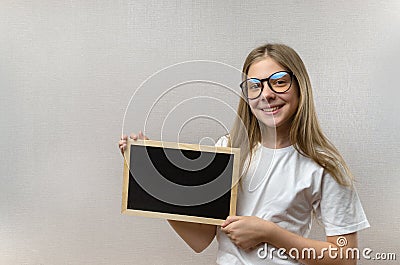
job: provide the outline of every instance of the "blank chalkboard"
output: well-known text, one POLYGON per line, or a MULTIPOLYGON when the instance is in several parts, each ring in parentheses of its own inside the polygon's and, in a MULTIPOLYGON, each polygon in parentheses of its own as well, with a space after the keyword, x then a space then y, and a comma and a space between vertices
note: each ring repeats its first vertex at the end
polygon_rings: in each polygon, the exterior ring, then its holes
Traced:
POLYGON ((154 141, 150 140, 139 140, 135 141, 130 139, 125 152, 122 213, 142 216, 220 225, 229 215, 236 215, 237 184, 239 177, 239 148, 204 146, 199 145, 154 141))

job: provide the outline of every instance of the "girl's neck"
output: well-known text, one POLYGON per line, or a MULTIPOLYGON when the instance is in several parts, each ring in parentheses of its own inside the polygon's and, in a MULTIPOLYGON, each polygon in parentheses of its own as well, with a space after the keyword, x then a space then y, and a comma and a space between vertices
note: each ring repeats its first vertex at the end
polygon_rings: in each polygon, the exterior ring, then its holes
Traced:
POLYGON ((291 145, 292 145, 290 138, 290 129, 286 128, 270 128, 266 127, 262 130, 261 135, 262 138, 261 143, 262 145, 268 148, 275 149, 279 149, 287 147, 291 145))

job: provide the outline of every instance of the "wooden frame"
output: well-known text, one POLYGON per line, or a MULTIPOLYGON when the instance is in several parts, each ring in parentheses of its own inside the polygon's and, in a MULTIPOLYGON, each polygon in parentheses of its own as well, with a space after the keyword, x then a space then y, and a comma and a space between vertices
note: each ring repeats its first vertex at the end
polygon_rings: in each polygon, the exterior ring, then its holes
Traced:
POLYGON ((192 144, 188 144, 147 140, 135 140, 129 139, 124 155, 123 187, 122 198, 122 206, 121 213, 131 215, 158 218, 208 224, 221 225, 225 220, 206 217, 162 212, 137 210, 138 209, 128 209, 129 184, 130 176, 131 146, 136 145, 148 147, 148 146, 152 147, 167 148, 198 151, 233 155, 232 173, 231 180, 229 215, 236 215, 237 185, 238 185, 239 177, 240 149, 236 148, 207 146, 192 144))

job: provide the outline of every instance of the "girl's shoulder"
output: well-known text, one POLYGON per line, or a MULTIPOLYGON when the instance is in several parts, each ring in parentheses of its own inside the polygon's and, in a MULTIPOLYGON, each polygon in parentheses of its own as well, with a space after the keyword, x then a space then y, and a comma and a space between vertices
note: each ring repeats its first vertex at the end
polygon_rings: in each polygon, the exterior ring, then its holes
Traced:
POLYGON ((229 139, 230 135, 228 134, 225 135, 219 138, 215 144, 215 146, 220 147, 227 147, 229 142, 229 139))

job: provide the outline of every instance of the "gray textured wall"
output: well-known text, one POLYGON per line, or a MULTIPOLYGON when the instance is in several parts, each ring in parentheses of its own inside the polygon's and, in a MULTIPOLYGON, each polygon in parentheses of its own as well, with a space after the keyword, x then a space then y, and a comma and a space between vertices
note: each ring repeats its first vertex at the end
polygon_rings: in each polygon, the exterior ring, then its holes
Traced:
MULTIPOLYGON (((299 52, 308 68, 315 90, 315 100, 321 123, 326 133, 343 154, 358 179, 357 187, 372 227, 360 234, 361 247, 370 247, 376 252, 396 252, 399 260, 400 239, 399 188, 399 108, 397 103, 399 95, 400 1, 185 1, 31 1, 4 1, 0 2, 0 153, 0 264, 211 264, 215 261, 216 243, 200 255, 193 254, 163 220, 120 215, 123 160, 117 149, 117 142, 122 130, 127 133, 145 128, 147 134, 154 139, 210 144, 231 125, 237 101, 235 68, 240 68, 247 53, 254 47, 267 41, 287 43, 299 52), (158 95, 181 77, 174 67, 156 74, 160 69, 189 60, 208 60, 225 63, 233 68, 215 63, 198 77, 226 82, 227 87, 199 82, 176 87, 157 101, 158 95), (127 109, 128 102, 137 88, 152 74, 154 83, 145 82, 127 109), (212 97, 196 100, 196 96, 212 97), (197 115, 204 115, 192 120, 197 115)), ((361 260, 360 264, 392 264, 396 263, 361 260)), ((321 238, 321 229, 316 229, 312 237, 321 238)), ((194 71, 186 67, 185 78, 194 71)))

